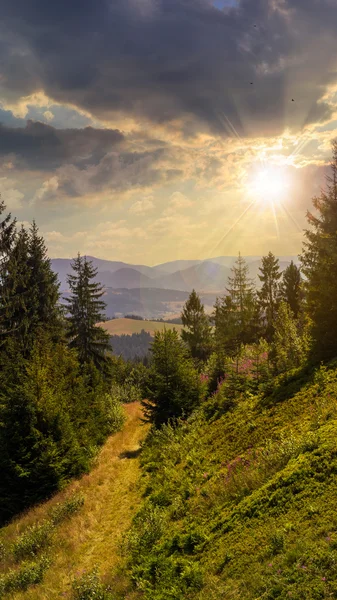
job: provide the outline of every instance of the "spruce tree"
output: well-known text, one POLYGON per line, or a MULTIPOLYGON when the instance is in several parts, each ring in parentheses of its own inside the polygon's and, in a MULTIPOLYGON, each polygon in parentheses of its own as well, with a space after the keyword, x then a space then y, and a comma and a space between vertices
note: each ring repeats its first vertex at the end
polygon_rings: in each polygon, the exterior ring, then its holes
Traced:
POLYGON ((262 282, 262 286, 258 293, 259 302, 261 309, 262 315, 265 321, 265 336, 268 341, 272 340, 273 336, 278 305, 280 300, 279 295, 279 281, 281 277, 281 273, 279 269, 279 261, 270 251, 267 256, 262 257, 262 265, 260 269, 261 274, 258 275, 261 282, 262 282))
POLYGON ((77 258, 72 263, 72 268, 75 273, 68 276, 68 283, 71 293, 70 298, 66 298, 69 315, 67 319, 69 326, 67 334, 69 341, 69 346, 77 350, 81 364, 93 362, 97 368, 104 371, 106 364, 106 351, 111 350, 109 343, 109 336, 102 328, 97 326, 97 323, 103 321, 106 304, 101 299, 104 294, 104 290, 100 283, 94 281, 97 274, 97 269, 95 269, 90 261, 78 254, 77 258))
POLYGON ((0 292, 1 302, 0 313, 2 350, 7 349, 9 343, 18 343, 18 351, 25 353, 28 351, 29 343, 29 337, 30 323, 28 313, 28 308, 30 297, 29 282, 30 278, 27 266, 29 254, 29 237, 27 231, 22 227, 20 231, 16 236, 9 253, 3 264, 2 274, 0 284, 0 292))
POLYGON ((152 359, 146 393, 146 399, 142 401, 145 411, 145 417, 159 427, 170 420, 189 415, 199 402, 201 390, 199 376, 194 366, 192 359, 188 357, 186 348, 176 330, 165 330, 161 332, 156 332, 152 348, 152 359))
POLYGON ((30 279, 29 283, 30 297, 28 309, 31 330, 36 332, 37 328, 42 328, 44 333, 49 332, 55 340, 61 335, 61 313, 59 303, 60 298, 58 276, 52 271, 51 262, 47 254, 47 249, 43 237, 39 235, 35 222, 33 222, 29 234, 29 256, 27 265, 30 279))
MULTIPOLYGON (((10 213, 0 220, 0 279, 1 277, 1 270, 5 261, 9 254, 17 232, 16 227, 16 219, 12 219, 11 215, 10 213)), ((0 217, 6 211, 6 206, 2 200, 0 194, 0 217)))
POLYGON ((305 329, 303 332, 300 323, 294 316, 288 303, 281 301, 275 323, 274 339, 272 344, 271 359, 278 373, 285 373, 295 367, 299 367, 303 362, 306 357, 308 349, 308 340, 305 329))
POLYGON ((228 285, 227 290, 231 300, 231 305, 235 314, 234 317, 236 324, 238 343, 248 343, 252 341, 252 328, 255 309, 255 291, 253 281, 248 277, 249 267, 239 252, 239 256, 231 270, 232 274, 228 279, 228 285))
POLYGON ((295 318, 299 318, 298 317, 301 307, 303 296, 301 274, 300 270, 292 260, 290 264, 283 273, 282 279, 280 287, 280 295, 281 299, 285 301, 289 305, 292 312, 295 318))
POLYGON ((306 309, 312 322, 312 335, 313 339, 312 354, 313 360, 318 362, 329 360, 337 355, 337 257, 337 140, 333 144, 333 155, 331 165, 331 175, 327 179, 327 189, 321 192, 321 196, 313 198, 313 204, 318 214, 314 216, 309 210, 306 217, 311 228, 305 232, 304 250, 301 257, 302 261, 302 270, 307 279, 305 284, 306 298, 306 309))
POLYGON ((211 349, 211 329, 208 317, 205 312, 204 306, 194 288, 184 306, 181 316, 182 322, 185 328, 182 332, 182 340, 188 345, 192 357, 201 360, 206 360, 210 353, 211 349))
POLYGON ((215 336, 215 350, 220 360, 220 361, 227 356, 234 358, 239 351, 240 347, 238 324, 236 316, 236 309, 230 296, 226 296, 222 298, 217 298, 214 307, 213 317, 215 329, 214 338, 215 336))
POLYGON ((58 337, 61 333, 61 324, 57 275, 52 271, 43 238, 39 236, 37 227, 34 223, 29 232, 23 227, 13 239, 9 253, 3 265, 0 287, 1 302, 0 313, 2 334, 1 339, 5 346, 11 341, 18 344, 18 351, 28 355, 40 330, 58 337))

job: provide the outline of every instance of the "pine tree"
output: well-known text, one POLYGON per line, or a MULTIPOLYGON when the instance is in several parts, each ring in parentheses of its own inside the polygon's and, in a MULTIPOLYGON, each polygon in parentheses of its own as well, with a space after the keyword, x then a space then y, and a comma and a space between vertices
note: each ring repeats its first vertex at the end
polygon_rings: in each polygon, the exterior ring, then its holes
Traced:
POLYGON ((290 265, 284 270, 280 288, 280 295, 281 299, 285 301, 290 307, 293 313, 295 318, 298 318, 299 313, 301 308, 303 297, 301 274, 300 269, 291 261, 290 265))
POLYGON ((259 278, 262 283, 262 287, 258 293, 260 307, 265 320, 265 336, 268 341, 271 341, 273 335, 277 310, 279 303, 279 281, 281 277, 281 273, 279 269, 279 261, 270 251, 267 256, 262 257, 262 265, 260 268, 261 275, 259 274, 259 278))
POLYGON ((189 415, 198 404, 200 400, 200 383, 199 376, 193 364, 192 359, 188 357, 186 349, 176 330, 165 330, 161 332, 156 332, 152 348, 152 361, 148 381, 146 400, 142 401, 145 411, 145 417, 158 427, 172 419, 189 415))
POLYGON ((104 371, 106 364, 106 351, 110 350, 109 340, 109 336, 102 328, 97 326, 97 323, 103 321, 106 304, 101 299, 104 294, 104 290, 100 283, 94 281, 97 271, 87 259, 79 255, 72 263, 72 268, 75 274, 68 275, 68 282, 71 294, 70 298, 66 299, 68 306, 69 315, 67 319, 69 326, 68 332, 69 346, 76 349, 78 353, 79 359, 82 364, 93 362, 97 368, 104 371))
POLYGON ((228 279, 228 285, 227 290, 231 299, 231 305, 235 313, 235 318, 237 333, 237 337, 240 343, 248 343, 252 341, 252 325, 255 308, 255 291, 253 281, 248 277, 249 267, 239 252, 239 256, 231 270, 232 274, 228 279))
MULTIPOLYGON (((11 214, 7 214, 0 222, 0 279, 1 277, 1 270, 5 261, 9 254, 16 236, 16 219, 12 219, 11 214)), ((0 197, 0 216, 5 212, 6 208, 5 204, 1 199, 1 194, 0 197)))
POLYGON ((211 329, 208 317, 205 312, 204 305, 202 304, 199 296, 194 288, 184 306, 181 316, 182 322, 185 328, 182 332, 182 340, 188 345, 192 357, 201 360, 206 360, 210 353, 211 349, 211 329))
POLYGON ((29 334, 30 324, 28 314, 28 306, 30 297, 29 282, 29 271, 27 267, 29 255, 29 237, 27 231, 22 227, 20 231, 16 236, 6 260, 3 264, 2 274, 0 284, 0 289, 1 305, 0 309, 1 337, 2 349, 7 348, 9 342, 14 342, 18 344, 18 350, 24 353, 28 351, 29 341, 29 334))
POLYGON ((272 361, 278 373, 286 373, 292 368, 300 366, 303 362, 307 354, 308 348, 308 339, 305 330, 302 334, 299 321, 295 319, 290 307, 286 302, 281 301, 275 323, 275 328, 271 354, 272 361))
POLYGON ((30 298, 28 312, 31 330, 36 332, 37 328, 42 328, 44 333, 49 332, 55 340, 61 335, 61 313, 59 303, 60 298, 58 276, 52 271, 51 262, 47 254, 47 249, 43 237, 39 235, 35 222, 33 222, 29 234, 29 256, 27 265, 29 272, 29 282, 30 298))
POLYGON ((61 325, 60 310, 58 305, 59 299, 57 276, 51 269, 50 261, 47 255, 43 238, 39 236, 37 227, 34 223, 28 233, 23 226, 12 242, 10 250, 3 267, 0 283, 0 293, 2 301, 0 309, 1 327, 2 332, 1 340, 5 347, 11 340, 18 344, 18 350, 28 355, 40 330, 58 337, 61 335, 61 325))
POLYGON ((240 347, 238 324, 236 316, 236 309, 230 296, 226 296, 222 298, 217 298, 215 303, 213 317, 215 329, 215 350, 220 360, 220 361, 227 356, 234 357, 238 354, 240 347))
POLYGON ((306 298, 306 309, 312 322, 312 335, 313 339, 312 358, 318 362, 331 359, 337 355, 337 258, 337 140, 333 144, 333 155, 331 165, 332 174, 327 179, 327 189, 320 196, 313 199, 313 204, 318 213, 317 217, 308 211, 307 217, 310 227, 305 233, 306 240, 301 258, 302 262, 302 270, 307 279, 305 284, 306 298))

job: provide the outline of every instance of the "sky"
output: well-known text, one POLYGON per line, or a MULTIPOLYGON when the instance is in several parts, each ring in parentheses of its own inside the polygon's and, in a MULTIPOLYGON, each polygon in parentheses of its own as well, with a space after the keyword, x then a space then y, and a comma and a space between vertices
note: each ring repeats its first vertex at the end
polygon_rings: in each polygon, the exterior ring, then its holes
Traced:
POLYGON ((51 257, 73 257, 77 252, 101 258, 153 265, 176 259, 206 258, 222 255, 263 255, 270 250, 278 255, 294 255, 300 253, 308 209, 325 184, 333 140, 337 135, 337 21, 336 0, 70 0, 1 0, 0 43, 0 192, 9 210, 25 225, 35 219, 45 239, 51 257))

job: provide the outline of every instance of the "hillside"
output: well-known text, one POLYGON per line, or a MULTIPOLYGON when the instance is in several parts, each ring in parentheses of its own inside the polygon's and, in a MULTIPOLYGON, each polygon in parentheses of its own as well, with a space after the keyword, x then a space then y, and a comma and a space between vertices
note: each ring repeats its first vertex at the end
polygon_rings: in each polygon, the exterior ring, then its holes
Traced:
MULTIPOLYGON (((109 438, 100 454, 95 467, 91 472, 72 484, 62 493, 56 495, 49 501, 28 512, 0 531, 0 541, 8 548, 30 526, 37 524, 41 526, 49 517, 51 510, 68 499, 74 494, 83 498, 84 504, 77 513, 58 526, 47 551, 50 567, 46 572, 42 583, 30 587, 26 592, 18 592, 10 596, 18 600, 51 600, 62 597, 70 598, 72 581, 85 571, 90 571, 97 565, 100 575, 108 582, 121 564, 120 545, 123 533, 129 528, 132 517, 140 500, 140 492, 137 483, 139 475, 139 461, 137 451, 140 442, 146 434, 147 428, 140 421, 141 413, 139 404, 126 404, 127 419, 124 430, 109 438)), ((0 564, 0 598, 1 596, 1 576, 9 570, 8 561, 0 564)))
POLYGON ((124 318, 120 318, 98 324, 102 327, 111 335, 131 335, 135 333, 139 333, 143 330, 153 336, 155 332, 159 331, 176 329, 177 331, 181 331, 183 325, 151 321, 146 321, 124 318))
POLYGON ((267 395, 241 397, 231 408, 218 397, 214 397, 175 430, 169 426, 148 437, 141 454, 143 476, 139 479, 138 445, 147 432, 140 424, 139 404, 126 405, 128 419, 124 430, 109 439, 101 453, 96 468, 61 494, 15 521, 1 532, 1 541, 8 545, 33 522, 42 523, 53 506, 75 492, 84 495, 84 504, 78 513, 59 526, 49 551, 52 566, 47 571, 43 582, 13 596, 16 600, 43 600, 64 597, 72 600, 71 583, 75 578, 92 591, 77 597, 88 600, 95 597, 111 600, 189 600, 243 600, 274 599, 315 600, 336 597, 337 531, 337 454, 336 450, 337 418, 337 370, 335 366, 329 370, 322 368, 287 383, 276 383, 267 395), (121 537, 128 529, 126 553, 122 553, 121 537), (104 587, 91 574, 96 565, 104 587), (106 596, 103 590, 107 585, 111 591, 106 596), (137 587, 133 592, 131 579, 137 587))
POLYGON ((147 600, 221 600, 271 600, 275 598, 305 600, 337 597, 337 499, 337 458, 336 445, 337 423, 337 372, 335 368, 329 371, 318 370, 301 389, 298 381, 274 389, 273 395, 241 398, 232 409, 226 412, 226 403, 212 399, 197 413, 175 431, 170 426, 153 436, 146 445, 142 456, 144 501, 130 534, 131 573, 147 600))

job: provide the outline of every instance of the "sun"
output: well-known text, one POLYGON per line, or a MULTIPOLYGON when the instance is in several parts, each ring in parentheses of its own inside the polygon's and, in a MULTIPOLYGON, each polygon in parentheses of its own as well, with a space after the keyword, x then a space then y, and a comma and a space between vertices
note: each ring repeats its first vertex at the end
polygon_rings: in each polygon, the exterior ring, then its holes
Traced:
POLYGON ((254 178, 251 185, 249 187, 255 198, 260 201, 274 204, 281 200, 286 194, 288 186, 288 182, 285 173, 271 167, 260 170, 254 178))

